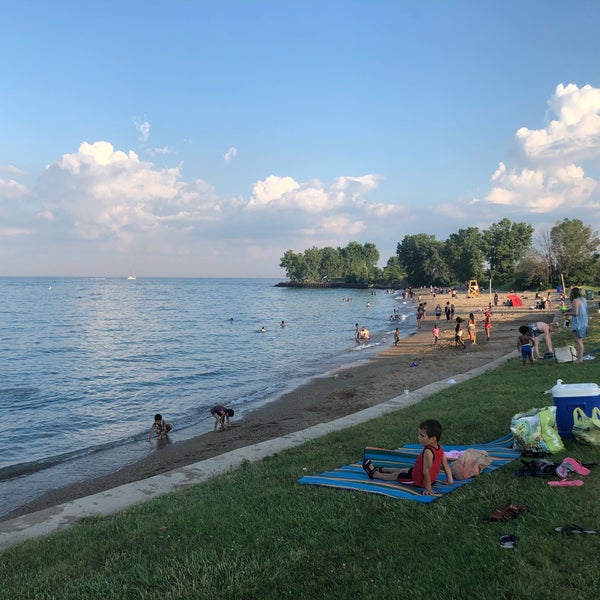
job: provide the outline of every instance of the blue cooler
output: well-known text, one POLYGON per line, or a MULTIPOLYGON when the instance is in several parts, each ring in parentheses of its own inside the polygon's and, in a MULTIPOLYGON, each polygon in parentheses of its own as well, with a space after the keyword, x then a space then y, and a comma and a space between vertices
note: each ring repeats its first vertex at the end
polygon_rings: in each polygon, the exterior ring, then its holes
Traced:
POLYGON ((558 432, 562 437, 572 437, 573 419, 573 412, 575 408, 581 408, 587 416, 591 416, 592 410, 595 407, 600 408, 600 387, 595 383, 563 384, 560 378, 552 389, 553 400, 556 407, 556 421, 558 432))

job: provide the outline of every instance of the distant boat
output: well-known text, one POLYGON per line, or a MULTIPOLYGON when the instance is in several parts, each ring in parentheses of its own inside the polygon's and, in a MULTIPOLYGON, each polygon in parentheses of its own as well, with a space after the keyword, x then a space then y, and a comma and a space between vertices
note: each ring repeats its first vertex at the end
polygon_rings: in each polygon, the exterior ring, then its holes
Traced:
POLYGON ((133 270, 132 271, 131 275, 126 279, 130 280, 136 280, 136 276, 133 270))

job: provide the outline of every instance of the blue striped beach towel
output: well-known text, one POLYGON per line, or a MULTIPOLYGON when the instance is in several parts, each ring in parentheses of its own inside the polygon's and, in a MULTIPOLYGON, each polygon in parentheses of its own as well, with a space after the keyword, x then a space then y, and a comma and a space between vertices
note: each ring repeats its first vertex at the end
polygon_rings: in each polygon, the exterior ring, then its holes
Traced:
MULTIPOLYGON (((428 496, 422 495, 423 488, 402 484, 398 482, 369 479, 362 467, 362 461, 330 471, 310 476, 302 476, 297 482, 304 484, 358 491, 383 495, 399 499, 406 499, 428 504, 442 496, 471 482, 474 478, 456 481, 451 485, 445 484, 445 475, 443 471, 439 474, 437 482, 433 487, 434 495, 428 496)), ((417 457, 422 450, 422 446, 417 444, 408 444, 396 450, 368 447, 364 449, 363 459, 370 459, 374 465, 392 468, 408 468, 414 465, 417 457)), ((444 446, 445 452, 465 450, 471 448, 485 450, 492 459, 492 464, 484 469, 484 473, 497 469, 519 458, 521 453, 512 449, 513 439, 512 434, 486 444, 444 446)))

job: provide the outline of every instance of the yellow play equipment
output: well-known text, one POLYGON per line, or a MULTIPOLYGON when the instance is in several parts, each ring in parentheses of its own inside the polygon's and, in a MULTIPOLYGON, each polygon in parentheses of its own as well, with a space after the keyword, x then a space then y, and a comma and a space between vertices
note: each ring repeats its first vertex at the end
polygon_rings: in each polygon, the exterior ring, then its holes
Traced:
POLYGON ((475 298, 480 296, 480 289, 477 280, 471 279, 473 280, 469 280, 467 295, 467 298, 475 298))

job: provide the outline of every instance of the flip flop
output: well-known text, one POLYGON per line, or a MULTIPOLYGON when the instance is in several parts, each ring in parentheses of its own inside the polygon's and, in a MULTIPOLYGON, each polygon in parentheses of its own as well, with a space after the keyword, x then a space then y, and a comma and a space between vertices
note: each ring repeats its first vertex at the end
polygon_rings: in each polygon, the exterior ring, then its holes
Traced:
POLYGON ((520 514, 529 510, 529 507, 525 505, 519 505, 515 503, 511 503, 502 509, 495 509, 489 517, 489 521, 506 521, 510 520, 514 518, 520 514))
POLYGON ((503 549, 515 549, 517 541, 517 537, 514 535, 502 535, 500 538, 500 547, 503 549))
POLYGON ((547 481, 548 485, 555 487, 580 487, 585 483, 581 480, 571 480, 565 479, 558 481, 547 481))
POLYGON ((495 509, 491 514, 489 517, 490 522, 491 521, 500 521, 507 520, 507 517, 505 511, 501 509, 495 509))
POLYGON ((369 479, 373 479, 376 472, 376 468, 375 467, 370 459, 365 459, 362 464, 362 467, 368 475, 369 479))
POLYGON ((567 457, 563 459, 562 463, 566 468, 575 472, 581 475, 588 475, 591 471, 582 464, 582 463, 575 459, 570 457, 567 457))
POLYGON ((560 527, 554 528, 554 531, 568 536, 581 534, 596 535, 600 533, 597 529, 585 529, 573 524, 560 527))
POLYGON ((520 514, 529 510, 529 507, 526 505, 519 505, 515 503, 511 503, 505 508, 505 512, 509 518, 513 518, 520 514))

